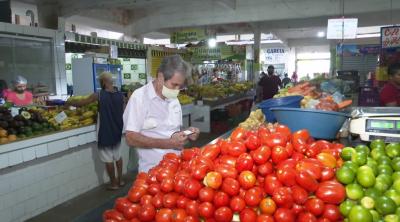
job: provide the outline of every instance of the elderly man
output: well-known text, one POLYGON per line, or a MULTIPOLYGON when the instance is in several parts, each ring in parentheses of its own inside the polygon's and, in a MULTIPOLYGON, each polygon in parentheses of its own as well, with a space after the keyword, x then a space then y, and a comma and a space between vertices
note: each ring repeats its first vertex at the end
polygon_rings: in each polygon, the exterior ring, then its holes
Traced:
POLYGON ((99 78, 100 84, 102 89, 98 92, 94 93, 85 99, 77 102, 68 102, 67 105, 82 106, 98 101, 99 120, 98 125, 98 142, 99 156, 101 161, 105 163, 106 169, 111 182, 108 189, 113 190, 117 189, 125 184, 122 178, 122 168, 123 164, 121 156, 120 145, 122 134, 123 122, 122 118, 124 107, 124 97, 122 93, 115 90, 113 83, 112 74, 104 71, 99 78), (117 178, 115 175, 114 161, 117 169, 117 178))
POLYGON ((164 154, 172 152, 178 154, 188 139, 193 140, 197 140, 199 133, 199 129, 192 127, 188 129, 191 133, 190 135, 182 130, 182 113, 181 106, 177 98, 179 91, 184 84, 187 76, 190 72, 190 67, 179 55, 175 55, 164 58, 158 70, 157 76, 155 80, 136 90, 130 98, 123 116, 127 144, 137 149, 139 157, 139 172, 146 172, 159 163, 164 154))

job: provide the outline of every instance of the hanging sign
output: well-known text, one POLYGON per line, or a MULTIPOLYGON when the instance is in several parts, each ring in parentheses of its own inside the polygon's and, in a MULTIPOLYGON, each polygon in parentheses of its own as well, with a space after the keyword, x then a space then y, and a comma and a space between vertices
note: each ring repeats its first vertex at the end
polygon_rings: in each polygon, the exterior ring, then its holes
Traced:
POLYGON ((381 42, 382 48, 395 48, 400 47, 400 26, 392 26, 388 27, 382 27, 381 30, 381 42))
POLYGON ((356 18, 341 18, 339 19, 328 19, 327 34, 327 39, 354 39, 356 38, 358 23, 358 19, 356 18))
POLYGON ((207 39, 207 35, 205 29, 186 29, 181 31, 172 33, 170 41, 171 43, 182 44, 186 43, 199 41, 207 39))
POLYGON ((266 48, 268 49, 264 49, 265 57, 265 63, 268 64, 285 64, 288 58, 288 50, 284 48, 266 48))

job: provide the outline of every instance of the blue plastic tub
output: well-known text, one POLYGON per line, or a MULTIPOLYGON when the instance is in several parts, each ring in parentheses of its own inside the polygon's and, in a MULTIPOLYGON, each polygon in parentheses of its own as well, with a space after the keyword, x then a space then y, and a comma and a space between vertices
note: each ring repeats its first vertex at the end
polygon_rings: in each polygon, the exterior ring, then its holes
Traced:
POLYGON ((303 98, 302 96, 286 96, 288 97, 275 98, 266 100, 257 105, 262 111, 264 114, 268 122, 276 122, 276 118, 274 116, 273 112, 270 111, 271 108, 280 107, 300 108, 300 103, 303 98))
POLYGON ((271 110, 279 123, 286 125, 293 131, 296 131, 302 129, 307 129, 314 138, 323 139, 335 139, 338 131, 339 131, 346 119, 350 117, 348 114, 339 112, 324 111, 318 110, 305 109, 295 108, 272 108, 271 110))

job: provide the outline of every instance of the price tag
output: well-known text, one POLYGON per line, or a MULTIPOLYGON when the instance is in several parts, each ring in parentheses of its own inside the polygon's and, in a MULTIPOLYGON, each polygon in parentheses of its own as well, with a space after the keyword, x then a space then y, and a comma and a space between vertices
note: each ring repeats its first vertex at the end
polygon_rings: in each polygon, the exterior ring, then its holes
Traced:
POLYGON ((55 121, 60 124, 61 123, 66 119, 67 119, 67 116, 63 110, 62 112, 61 112, 55 116, 55 121))
POLYGON ((19 108, 13 107, 11 107, 11 113, 12 117, 14 117, 18 115, 19 115, 19 108))

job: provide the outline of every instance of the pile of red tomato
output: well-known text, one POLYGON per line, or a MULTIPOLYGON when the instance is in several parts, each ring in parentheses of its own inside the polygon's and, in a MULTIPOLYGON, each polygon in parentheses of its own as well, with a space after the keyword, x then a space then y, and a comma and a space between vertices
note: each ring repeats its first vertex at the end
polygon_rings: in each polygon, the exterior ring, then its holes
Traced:
POLYGON ((214 144, 207 145, 201 149, 197 148, 185 149, 180 156, 173 154, 166 154, 161 162, 147 173, 139 173, 127 196, 116 200, 114 208, 103 213, 103 219, 107 222, 126 221, 133 222, 139 221, 174 222, 190 222, 203 220, 207 222, 228 222, 232 221, 253 222, 290 222, 294 221, 305 222, 319 221, 324 222, 342 221, 338 206, 345 198, 345 188, 335 180, 335 169, 343 164, 339 156, 343 145, 323 141, 315 141, 305 129, 293 133, 284 125, 275 124, 271 127, 262 126, 255 131, 247 131, 241 128, 236 128, 227 140, 220 140, 214 144))

